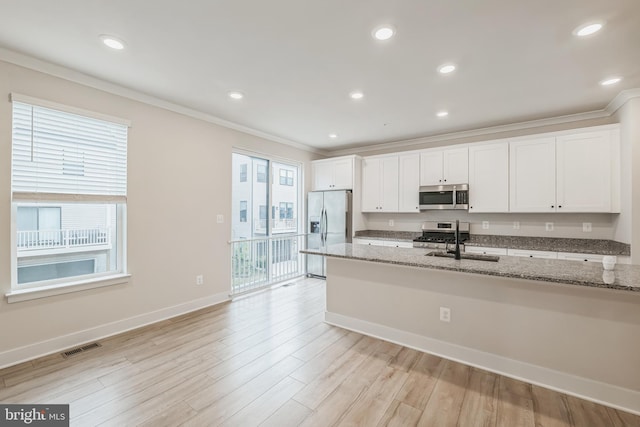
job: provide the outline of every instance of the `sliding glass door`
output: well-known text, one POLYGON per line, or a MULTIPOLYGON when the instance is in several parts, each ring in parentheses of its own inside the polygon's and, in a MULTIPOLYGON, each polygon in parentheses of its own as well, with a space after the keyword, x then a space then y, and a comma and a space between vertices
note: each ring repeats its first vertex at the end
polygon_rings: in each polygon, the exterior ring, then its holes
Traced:
POLYGON ((302 207, 301 202, 300 168, 297 164, 273 160, 242 153, 232 153, 232 242, 231 246, 232 270, 232 294, 237 294, 268 286, 289 278, 304 274, 302 258, 298 252, 304 245, 304 237, 301 233, 302 222, 301 217, 302 207))

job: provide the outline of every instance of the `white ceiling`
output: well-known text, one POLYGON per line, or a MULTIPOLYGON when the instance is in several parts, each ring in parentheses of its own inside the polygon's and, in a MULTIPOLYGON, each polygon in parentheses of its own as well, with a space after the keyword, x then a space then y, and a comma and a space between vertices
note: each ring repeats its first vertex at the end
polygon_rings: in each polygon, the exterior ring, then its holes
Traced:
POLYGON ((0 28, 0 46, 91 75, 276 137, 322 149, 334 149, 401 140, 603 109, 622 90, 640 87, 640 0, 319 0, 184 0, 0 0, 3 22, 0 28), (604 29, 595 35, 581 40, 571 34, 578 25, 594 20, 606 21, 604 29), (383 43, 372 39, 370 31, 382 24, 391 24, 398 30, 395 37, 383 43), (125 50, 117 52, 104 47, 98 37, 102 34, 117 35, 128 44, 125 50), (445 62, 455 62, 459 68, 449 76, 440 75, 436 68, 445 62), (604 88, 597 83, 611 74, 624 77, 619 84, 604 88), (229 100, 227 92, 238 89, 247 95, 240 101, 229 100), (354 90, 364 91, 364 98, 356 102, 347 95, 354 90), (443 108, 451 114, 440 120, 434 114, 443 108), (339 134, 335 140, 328 138, 329 133, 339 134))

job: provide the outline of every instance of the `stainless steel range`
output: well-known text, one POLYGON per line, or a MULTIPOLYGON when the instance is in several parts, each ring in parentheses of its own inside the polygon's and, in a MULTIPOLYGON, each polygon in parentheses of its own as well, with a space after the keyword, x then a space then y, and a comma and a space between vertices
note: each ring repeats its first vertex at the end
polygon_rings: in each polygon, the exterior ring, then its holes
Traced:
MULTIPOLYGON (((455 244, 455 222, 437 222, 427 221, 422 224, 422 235, 413 240, 413 246, 417 248, 442 249, 447 249, 449 244, 455 244)), ((463 222, 459 222, 460 236, 460 243, 466 242, 469 238, 469 223, 463 222)))

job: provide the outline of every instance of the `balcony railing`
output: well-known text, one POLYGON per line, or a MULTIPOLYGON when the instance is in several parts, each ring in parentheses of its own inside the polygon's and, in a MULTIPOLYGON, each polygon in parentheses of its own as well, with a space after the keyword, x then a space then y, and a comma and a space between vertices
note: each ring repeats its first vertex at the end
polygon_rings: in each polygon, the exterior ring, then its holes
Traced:
POLYGON ((269 286, 288 279, 303 275, 305 271, 304 255, 299 253, 299 250, 305 247, 306 234, 295 234, 297 235, 276 236, 246 240, 238 240, 230 242, 232 269, 232 295, 237 295, 249 291, 269 286))
POLYGON ((17 247, 19 251, 30 250, 55 249, 71 248, 87 246, 111 246, 111 228, 99 228, 77 229, 52 230, 17 231, 17 247))
MULTIPOLYGON (((271 220, 272 225, 272 230, 274 233, 283 232, 291 232, 297 230, 297 219, 275 219, 271 220)), ((254 221, 254 230, 258 232, 265 232, 267 227, 267 219, 259 219, 254 221)))

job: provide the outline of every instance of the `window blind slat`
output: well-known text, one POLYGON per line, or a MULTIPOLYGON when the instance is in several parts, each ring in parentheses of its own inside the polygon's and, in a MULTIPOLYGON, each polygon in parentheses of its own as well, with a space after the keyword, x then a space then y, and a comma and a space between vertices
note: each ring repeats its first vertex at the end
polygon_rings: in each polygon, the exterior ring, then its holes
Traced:
POLYGON ((100 196, 115 196, 120 199, 126 198, 127 150, 127 126, 71 113, 13 101, 13 118, 12 189, 14 194, 34 198, 34 194, 64 194, 100 196))

